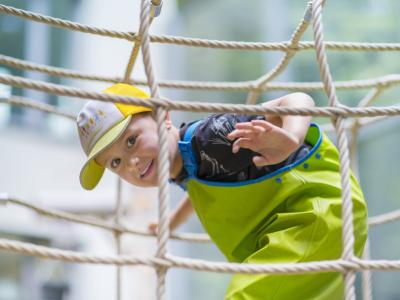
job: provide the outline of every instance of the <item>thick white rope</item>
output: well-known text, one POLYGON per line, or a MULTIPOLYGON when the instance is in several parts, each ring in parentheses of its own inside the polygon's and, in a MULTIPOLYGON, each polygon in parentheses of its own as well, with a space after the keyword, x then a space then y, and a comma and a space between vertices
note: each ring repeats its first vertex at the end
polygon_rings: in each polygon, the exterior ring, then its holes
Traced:
MULTIPOLYGON (((291 49, 289 42, 276 42, 268 43, 246 42, 224 41, 182 37, 163 35, 152 35, 149 40, 154 43, 160 43, 209 48, 245 50, 268 51, 285 51, 292 50, 297 51, 306 50, 310 50, 314 48, 314 42, 310 41, 304 42, 300 42, 296 48, 291 49)), ((129 32, 110 30, 82 24, 48 16, 0 4, 0 13, 16 16, 56 27, 80 32, 93 34, 107 37, 123 39, 130 41, 135 41, 135 32, 129 32)), ((353 51, 400 51, 400 43, 364 43, 342 42, 332 42, 326 42, 326 48, 330 50, 353 51)))
MULTIPOLYGON (((46 217, 68 221, 80 224, 87 225, 106 230, 120 233, 146 237, 152 237, 155 235, 147 231, 142 231, 137 229, 133 229, 121 223, 118 226, 113 223, 106 222, 94 217, 84 217, 70 213, 47 208, 5 195, 3 195, 0 200, 2 205, 6 205, 11 204, 21 206, 33 211, 38 214, 46 217)), ((379 225, 389 223, 395 221, 400 220, 400 210, 395 211, 375 216, 369 218, 369 227, 373 227, 379 225)), ((177 240, 191 242, 211 242, 207 234, 186 233, 180 233, 178 234, 171 234, 170 238, 177 240)))
POLYGON ((291 59, 297 53, 292 49, 297 47, 302 36, 308 27, 309 23, 309 18, 311 7, 311 2, 308 2, 307 8, 301 21, 295 30, 289 42, 290 48, 284 55, 279 62, 276 67, 266 74, 258 79, 253 83, 253 88, 248 95, 246 101, 247 104, 255 104, 260 93, 259 90, 265 89, 265 85, 276 77, 285 70, 289 63, 291 59))
MULTIPOLYGON (((350 168, 347 137, 344 127, 344 122, 342 117, 338 117, 333 119, 336 131, 338 135, 338 143, 340 166, 342 193, 342 218, 343 222, 342 229, 342 239, 343 247, 342 258, 345 260, 352 260, 354 257, 354 238, 353 219, 350 178, 350 168)), ((337 98, 327 60, 323 39, 322 10, 323 0, 313 0, 312 10, 313 28, 317 59, 324 87, 329 99, 329 105, 336 107, 341 106, 337 98)), ((347 270, 344 274, 344 295, 346 300, 355 300, 355 271, 347 270)))
MULTIPOLYGON (((166 110, 161 107, 156 107, 155 112, 158 126, 159 146, 158 161, 157 165, 159 201, 158 214, 157 247, 156 258, 165 258, 167 252, 167 243, 170 235, 169 228, 169 194, 168 185, 170 164, 169 160, 168 135, 165 122, 167 115, 166 110)), ((141 0, 141 7, 140 23, 139 36, 141 37, 142 47, 143 61, 148 84, 150 88, 152 98, 160 98, 159 88, 154 75, 150 50, 150 40, 149 36, 150 18, 150 3, 146 0, 141 0)), ((162 300, 166 299, 166 275, 169 268, 161 267, 156 268, 157 276, 157 299, 162 300)))
MULTIPOLYGON (((84 217, 70 213, 46 208, 38 205, 35 205, 31 203, 5 195, 3 195, 0 199, 3 205, 12 204, 24 207, 33 211, 40 215, 51 218, 69 221, 79 224, 87 225, 106 230, 114 232, 118 232, 121 234, 127 234, 146 237, 152 237, 156 235, 147 231, 131 228, 121 223, 122 224, 117 225, 113 223, 109 223, 97 218, 90 216, 84 217)), ((177 233, 171 234, 170 238, 175 240, 193 242, 204 243, 210 241, 209 237, 205 234, 185 233, 177 233)))
MULTIPOLYGON (((318 82, 268 82, 258 90, 251 81, 243 82, 207 82, 189 81, 167 80, 163 80, 158 82, 160 87, 180 89, 207 90, 236 91, 248 91, 252 90, 261 92, 264 91, 276 91, 280 90, 293 91, 316 91, 323 90, 323 84, 318 82)), ((52 76, 57 76, 85 80, 108 82, 115 83, 123 81, 123 77, 113 76, 95 75, 77 71, 35 63, 0 54, 0 64, 9 66, 20 69, 42 72, 52 76)), ((364 89, 373 88, 386 89, 400 84, 400 74, 393 74, 371 79, 344 81, 338 81, 334 84, 336 89, 344 90, 353 89, 364 89)), ((139 85, 147 85, 147 81, 142 79, 131 79, 128 83, 139 85)))
POLYGON ((130 97, 124 97, 116 95, 90 91, 36 80, 27 79, 16 76, 0 74, 0 83, 2 83, 21 88, 27 88, 41 91, 57 95, 68 96, 85 99, 92 99, 111 102, 140 105, 153 108, 158 106, 168 110, 174 110, 198 112, 238 113, 249 114, 293 115, 335 117, 339 116, 346 117, 365 117, 388 116, 396 116, 400 114, 400 106, 372 107, 361 108, 355 107, 349 107, 341 105, 340 107, 315 107, 311 108, 291 107, 281 107, 267 108, 257 105, 214 103, 203 101, 192 102, 184 101, 179 101, 175 102, 165 98, 151 98, 147 99, 130 97))
POLYGON ((56 107, 42 102, 36 101, 31 100, 27 98, 18 96, 12 96, 8 98, 6 98, 0 97, 0 103, 3 103, 16 106, 20 106, 34 109, 60 116, 67 118, 74 121, 76 120, 76 116, 74 114, 61 111, 61 110, 56 107))
MULTIPOLYGON (((74 121, 76 120, 76 115, 70 114, 60 111, 54 106, 46 104, 44 108, 42 103, 38 101, 31 100, 26 98, 20 98, 17 96, 12 96, 9 98, 0 98, 0 103, 3 103, 23 107, 30 108, 38 110, 49 113, 53 113, 60 116, 66 117, 74 121)), ((381 121, 385 120, 391 116, 385 116, 366 118, 358 118, 358 122, 360 127, 364 127, 371 124, 381 121)), ((324 124, 320 126, 323 132, 330 132, 334 131, 334 127, 330 124, 324 124)), ((348 121, 345 125, 346 130, 353 128, 353 123, 348 121)), ((399 107, 400 103, 393 106, 395 107, 399 107)))
MULTIPOLYGON (((147 78, 152 94, 151 105, 147 104, 155 109, 159 126, 161 149, 165 143, 166 132, 164 122, 166 110, 217 111, 251 113, 256 113, 311 115, 318 115, 329 116, 335 120, 336 129, 338 133, 343 196, 343 260, 337 260, 332 263, 341 265, 339 270, 345 274, 345 299, 355 299, 354 284, 355 271, 385 266, 396 267, 396 262, 358 260, 353 253, 354 242, 352 216, 352 206, 350 191, 348 148, 344 131, 345 127, 343 117, 358 116, 399 115, 399 107, 373 108, 364 108, 379 95, 380 91, 397 81, 393 76, 382 81, 370 83, 375 89, 361 101, 358 108, 350 108, 342 106, 338 101, 326 58, 325 49, 356 50, 370 50, 379 51, 400 49, 399 44, 384 44, 336 43, 324 43, 322 35, 322 0, 314 0, 312 9, 314 36, 318 62, 324 87, 328 95, 330 108, 315 108, 310 111, 300 109, 292 110, 261 110, 257 107, 247 107, 236 105, 228 105, 207 103, 208 108, 202 103, 183 103, 175 104, 167 99, 161 99, 158 92, 158 86, 154 78, 150 57, 149 42, 171 42, 201 47, 220 48, 230 47, 237 49, 262 50, 279 50, 287 52, 285 56, 277 67, 260 79, 263 83, 256 86, 251 82, 233 86, 228 83, 224 86, 219 86, 220 83, 174 83, 183 86, 192 84, 190 88, 245 88, 254 92, 252 98, 263 89, 270 89, 270 80, 284 69, 292 54, 296 51, 313 48, 313 43, 309 44, 296 41, 292 38, 290 42, 278 43, 244 43, 217 41, 207 41, 196 39, 189 39, 162 37, 149 37, 148 33, 149 21, 149 10, 147 4, 142 7, 140 36, 147 40, 147 45, 143 46, 143 54, 147 78)), ((132 40, 134 34, 109 31, 39 15, 0 5, 0 12, 6 13, 64 28, 75 26, 75 30, 132 40)), ((92 98, 104 101, 125 102, 117 97, 103 97, 95 93, 38 82, 20 79, 14 76, 1 76, 0 81, 7 81, 11 85, 36 89, 57 94, 69 94, 76 97, 91 96, 86 98, 92 98)), ((160 260, 166 260, 166 242, 169 236, 167 214, 164 206, 168 203, 167 195, 160 191, 160 227, 163 222, 167 235, 161 227, 158 240, 159 246, 155 265, 161 278, 158 287, 159 300, 165 298, 165 272, 172 265, 160 260)), ((191 266, 185 259, 175 259, 176 267, 202 268, 201 262, 191 266)), ((399 214, 394 213, 389 216, 385 216, 384 221, 399 219, 399 214)), ((128 98, 125 103, 143 104, 140 99, 128 98)), ((160 178, 168 174, 168 168, 159 167, 160 178)), ((159 163, 163 165, 169 160, 160 154, 159 163)), ((160 190, 167 186, 167 180, 160 179, 160 190)), ((354 88, 353 81, 350 87, 348 82, 343 83, 343 88, 354 88)), ((321 84, 314 84, 313 88, 320 89, 321 84)), ((71 76, 71 71, 67 70, 64 74, 71 76)), ((41 107, 51 113, 49 107, 41 107)), ((326 266, 330 262, 320 262, 326 266)), ((380 218, 375 224, 383 222, 380 218)), ((321 266, 316 272, 325 268, 321 266)), ((11 99, 7 99, 8 103, 12 103, 11 99)), ((172 258, 168 257, 169 263, 172 258)))
MULTIPOLYGON (((362 279, 362 294, 363 300, 372 300, 372 272, 369 270, 364 270, 361 275, 362 276, 361 281, 362 279)), ((370 248, 369 237, 366 242, 363 254, 363 260, 369 260, 370 258, 370 248)))
POLYGON ((54 259, 67 262, 95 264, 120 265, 140 265, 149 266, 154 268, 159 267, 170 268, 174 267, 208 272, 252 274, 298 274, 328 272, 345 272, 346 270, 359 271, 367 270, 382 271, 400 271, 400 260, 362 260, 356 258, 350 261, 344 260, 330 260, 314 262, 278 264, 249 264, 218 262, 211 262, 202 260, 177 257, 169 255, 164 258, 129 256, 131 255, 111 256, 97 255, 57 249, 43 246, 38 246, 30 243, 15 241, 4 239, 0 239, 0 249, 3 250, 46 259, 54 259))
MULTIPOLYGON (((122 213, 123 215, 122 190, 122 179, 118 177, 117 179, 116 192, 116 204, 114 216, 114 223, 116 227, 119 227, 121 223, 122 213)), ((122 266, 117 266, 116 275, 116 298, 117 300, 121 300, 122 282, 122 266)), ((114 230, 114 235, 116 242, 116 251, 118 256, 121 255, 122 247, 122 242, 121 240, 122 236, 122 232, 118 230, 114 230)))

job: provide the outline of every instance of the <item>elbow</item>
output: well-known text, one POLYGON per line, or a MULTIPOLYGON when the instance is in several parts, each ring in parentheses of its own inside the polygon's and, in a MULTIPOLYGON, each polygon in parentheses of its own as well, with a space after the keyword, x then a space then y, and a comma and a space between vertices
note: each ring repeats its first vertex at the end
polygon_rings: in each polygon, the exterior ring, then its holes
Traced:
POLYGON ((315 103, 312 97, 309 95, 305 93, 301 92, 298 92, 290 94, 290 98, 292 102, 295 106, 308 107, 306 108, 315 107, 315 103))

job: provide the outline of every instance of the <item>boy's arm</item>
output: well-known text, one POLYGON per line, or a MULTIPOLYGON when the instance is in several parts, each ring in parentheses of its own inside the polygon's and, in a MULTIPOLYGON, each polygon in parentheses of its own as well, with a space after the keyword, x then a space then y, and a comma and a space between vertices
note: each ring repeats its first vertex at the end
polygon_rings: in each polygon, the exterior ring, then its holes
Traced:
MULTIPOLYGON (((236 123, 235 128, 227 137, 235 141, 232 145, 232 152, 237 153, 240 148, 247 148, 261 155, 253 157, 253 161, 255 165, 260 166, 271 165, 279 163, 286 159, 289 155, 299 148, 304 141, 305 136, 308 130, 311 119, 311 116, 305 116, 287 115, 283 116, 271 115, 266 115, 266 120, 253 120, 249 122, 236 123)), ((314 102, 311 97, 303 93, 293 93, 283 97, 266 102, 261 105, 270 108, 281 106, 290 107, 314 107, 314 102)))
MULTIPOLYGON (((279 127, 289 132, 295 136, 299 145, 303 143, 304 139, 309 127, 312 116, 286 115, 282 116, 276 115, 266 115, 266 120, 279 127)), ((312 98, 308 94, 297 92, 299 93, 292 93, 279 98, 275 99, 262 103, 262 107, 270 108, 282 106, 287 107, 314 107, 315 104, 312 98)))
MULTIPOLYGON (((190 217, 194 210, 189 197, 186 193, 184 197, 174 211, 171 213, 170 218, 170 230, 173 231, 178 227, 184 223, 190 217)), ((149 225, 149 230, 154 233, 157 232, 158 227, 158 223, 154 222, 150 224, 149 225)))

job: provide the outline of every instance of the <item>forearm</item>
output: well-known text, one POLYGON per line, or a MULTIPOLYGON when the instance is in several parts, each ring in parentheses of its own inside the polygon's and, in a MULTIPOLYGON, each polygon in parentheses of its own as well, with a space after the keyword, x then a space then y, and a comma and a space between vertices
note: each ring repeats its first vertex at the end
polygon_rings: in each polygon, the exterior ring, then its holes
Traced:
POLYGON ((185 195, 185 196, 171 215, 170 222, 170 228, 172 232, 174 230, 182 224, 190 217, 194 210, 188 195, 185 195))
MULTIPOLYGON (((310 116, 289 115, 277 116, 268 116, 267 114, 266 119, 271 122, 285 130, 291 133, 296 139, 299 144, 303 143, 304 139, 309 127, 312 117, 310 116)), ((265 107, 271 108, 280 106, 285 107, 314 107, 315 105, 313 99, 308 95, 304 93, 293 93, 284 96, 280 98, 269 101, 262 104, 265 107)))

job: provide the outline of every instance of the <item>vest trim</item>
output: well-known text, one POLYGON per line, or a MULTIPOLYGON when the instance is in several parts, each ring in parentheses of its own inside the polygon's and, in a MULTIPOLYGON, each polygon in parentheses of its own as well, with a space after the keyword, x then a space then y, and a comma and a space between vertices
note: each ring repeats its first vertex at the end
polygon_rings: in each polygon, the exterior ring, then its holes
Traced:
POLYGON ((201 179, 197 177, 197 162, 192 148, 191 141, 193 134, 201 121, 197 121, 189 126, 189 127, 185 133, 183 141, 179 141, 179 148, 181 152, 184 166, 189 175, 189 176, 185 182, 185 188, 187 181, 191 180, 195 180, 206 185, 213 186, 217 186, 236 187, 238 186, 254 184, 262 181, 276 176, 282 173, 290 170, 296 167, 301 164, 315 154, 315 153, 321 144, 323 139, 321 128, 315 123, 310 123, 310 130, 317 130, 318 136, 317 140, 310 151, 305 157, 279 169, 258 178, 237 182, 224 182, 212 181, 201 179))

